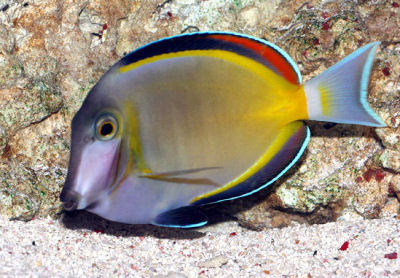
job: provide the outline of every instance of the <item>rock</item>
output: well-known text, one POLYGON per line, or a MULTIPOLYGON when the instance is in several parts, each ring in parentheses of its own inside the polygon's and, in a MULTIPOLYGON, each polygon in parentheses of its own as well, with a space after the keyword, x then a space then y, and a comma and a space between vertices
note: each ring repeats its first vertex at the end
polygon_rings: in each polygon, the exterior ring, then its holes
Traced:
POLYGON ((398 117, 393 117, 390 121, 393 126, 392 128, 385 128, 379 129, 377 130, 377 134, 382 141, 382 143, 385 147, 393 150, 400 151, 400 127, 398 123, 396 122, 400 121, 400 116, 398 117), (396 119, 398 118, 399 120, 396 119))
POLYGON ((258 26, 260 18, 260 12, 258 8, 253 6, 249 6, 244 8, 239 12, 238 17, 238 24, 242 26, 244 31, 248 30, 249 31, 253 31, 258 26))
POLYGON ((6 149, 7 143, 7 135, 5 130, 1 125, 0 128, 0 154, 3 154, 5 147, 6 149))
POLYGON ((400 151, 391 150, 389 149, 385 149, 382 153, 378 155, 377 159, 377 163, 381 166, 385 168, 390 169, 398 173, 400 173, 400 151))
POLYGON ((103 27, 105 23, 105 20, 98 15, 91 11, 86 8, 85 8, 80 12, 79 17, 79 28, 84 35, 86 40, 90 41, 91 43, 90 42, 91 47, 93 47, 101 43, 102 37, 104 32, 103 27))
POLYGON ((394 15, 390 8, 383 8, 381 9, 377 9, 370 12, 366 18, 367 28, 370 33, 373 40, 384 41, 388 40, 392 40, 399 37, 400 33, 399 25, 397 21, 392 19, 394 15))
POLYGON ((25 87, 16 87, 0 90, 0 122, 8 134, 12 135, 19 130, 28 126, 33 123, 42 121, 52 114, 60 110, 62 103, 61 95, 56 88, 52 88, 52 84, 46 82, 41 80, 26 83, 25 87))
POLYGON ((385 205, 383 207, 379 216, 380 217, 394 217, 398 215, 400 207, 397 198, 390 197, 392 198, 389 198, 385 205))
POLYGON ((400 175, 395 175, 397 176, 393 176, 390 183, 389 184, 389 190, 393 190, 393 191, 396 195, 399 200, 400 198, 400 175))

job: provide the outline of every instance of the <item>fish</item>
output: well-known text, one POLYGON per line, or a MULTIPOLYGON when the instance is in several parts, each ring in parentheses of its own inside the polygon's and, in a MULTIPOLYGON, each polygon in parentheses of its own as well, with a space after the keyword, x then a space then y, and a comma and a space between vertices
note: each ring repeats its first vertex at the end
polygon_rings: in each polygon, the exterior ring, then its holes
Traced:
POLYGON ((367 99, 368 83, 375 53, 380 42, 373 42, 365 45, 315 77, 303 83, 299 68, 289 55, 273 43, 247 35, 227 32, 198 32, 164 38, 136 49, 114 64, 91 89, 72 121, 71 132, 71 149, 67 177, 60 195, 65 210, 85 210, 112 221, 133 224, 150 224, 167 227, 192 228, 204 225, 209 221, 203 206, 251 195, 274 183, 296 163, 305 150, 310 138, 310 131, 306 124, 308 120, 381 127, 386 125, 369 105, 367 99))

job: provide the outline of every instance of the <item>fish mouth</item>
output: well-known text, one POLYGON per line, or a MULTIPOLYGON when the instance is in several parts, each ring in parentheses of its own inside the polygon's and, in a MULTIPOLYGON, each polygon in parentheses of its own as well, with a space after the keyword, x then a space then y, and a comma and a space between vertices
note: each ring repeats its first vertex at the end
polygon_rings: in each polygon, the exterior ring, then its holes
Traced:
POLYGON ((63 204, 63 206, 64 210, 69 211, 73 211, 77 209, 78 209, 79 202, 82 200, 82 196, 77 192, 70 190, 63 190, 60 196, 60 199, 63 204))
POLYGON ((70 160, 69 169, 63 189, 60 195, 60 199, 63 204, 64 210, 69 211, 86 209, 95 205, 102 200, 107 197, 118 175, 119 169, 118 165, 120 157, 120 141, 114 141, 105 145, 101 142, 95 143, 83 149, 80 157, 70 160))

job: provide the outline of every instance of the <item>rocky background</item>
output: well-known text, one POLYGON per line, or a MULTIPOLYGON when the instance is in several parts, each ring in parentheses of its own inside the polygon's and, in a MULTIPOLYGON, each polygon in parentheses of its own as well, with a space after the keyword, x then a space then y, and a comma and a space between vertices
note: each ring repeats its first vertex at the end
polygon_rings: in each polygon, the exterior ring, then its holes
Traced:
POLYGON ((376 56, 369 89, 369 102, 389 127, 373 128, 310 122, 312 139, 300 162, 271 188, 252 197, 211 208, 234 216, 244 226, 256 229, 289 225, 294 222, 322 223, 339 219, 372 218, 397 215, 399 209, 400 175, 400 1, 355 1, 339 0, 335 1, 241 0, 218 1, 214 0, 89 0, 85 1, 67 0, 0 0, 0 213, 14 219, 29 220, 35 217, 60 215, 61 207, 58 199, 67 171, 70 137, 70 121, 90 89, 110 66, 127 53, 142 45, 163 37, 187 32, 215 30, 240 32, 266 39, 283 48, 298 64, 305 80, 316 75, 359 47, 371 41, 382 41, 376 56))

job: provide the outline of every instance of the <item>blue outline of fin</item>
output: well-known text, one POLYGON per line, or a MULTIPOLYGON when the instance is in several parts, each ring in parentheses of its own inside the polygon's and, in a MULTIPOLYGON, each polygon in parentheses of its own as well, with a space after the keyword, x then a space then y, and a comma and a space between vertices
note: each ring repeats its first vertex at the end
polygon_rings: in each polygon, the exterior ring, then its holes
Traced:
POLYGON ((151 224, 164 227, 177 228, 194 228, 202 226, 208 223, 208 218, 198 207, 194 206, 186 206, 182 207, 178 207, 178 208, 166 211, 156 216, 154 220, 151 223, 151 224), (185 223, 177 224, 180 222, 185 222, 185 220, 191 220, 187 222, 191 222, 193 223, 183 224, 185 223), (171 224, 163 223, 165 222, 171 222, 171 224), (199 221, 194 221, 197 217, 199 221), (188 219, 182 219, 186 217, 188 219))

